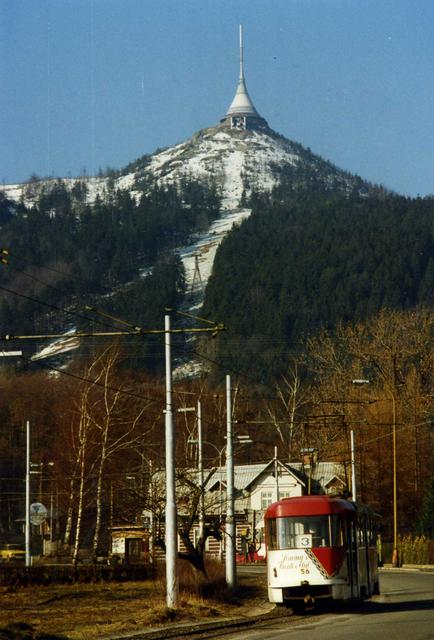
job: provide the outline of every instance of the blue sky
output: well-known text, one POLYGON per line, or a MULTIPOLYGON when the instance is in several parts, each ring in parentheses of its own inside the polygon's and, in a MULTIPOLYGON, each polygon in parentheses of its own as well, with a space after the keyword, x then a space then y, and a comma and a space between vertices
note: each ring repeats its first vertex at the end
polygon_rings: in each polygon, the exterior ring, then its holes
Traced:
POLYGON ((189 138, 198 129, 215 124, 223 116, 233 98, 238 74, 238 23, 244 24, 246 81, 255 106, 274 129, 344 168, 407 195, 434 194, 434 0, 119 0, 0 0, 0 75, 1 91, 0 126, 0 181, 13 182, 26 180, 31 174, 69 176, 95 172, 108 166, 119 168, 138 157, 189 138))

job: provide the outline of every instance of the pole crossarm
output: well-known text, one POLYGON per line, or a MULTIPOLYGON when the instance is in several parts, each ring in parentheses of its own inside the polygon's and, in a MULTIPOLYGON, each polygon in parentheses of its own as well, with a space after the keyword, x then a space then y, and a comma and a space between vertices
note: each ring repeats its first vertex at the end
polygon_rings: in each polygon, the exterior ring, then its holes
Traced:
POLYGON ((65 338, 109 337, 124 336, 160 335, 167 333, 176 334, 199 333, 217 333, 226 329, 222 322, 212 327, 196 328, 185 328, 171 329, 169 333, 163 329, 141 329, 130 331, 85 332, 78 332, 71 334, 60 333, 33 335, 18 335, 6 334, 0 335, 0 342, 8 342, 20 340, 50 339, 65 338))

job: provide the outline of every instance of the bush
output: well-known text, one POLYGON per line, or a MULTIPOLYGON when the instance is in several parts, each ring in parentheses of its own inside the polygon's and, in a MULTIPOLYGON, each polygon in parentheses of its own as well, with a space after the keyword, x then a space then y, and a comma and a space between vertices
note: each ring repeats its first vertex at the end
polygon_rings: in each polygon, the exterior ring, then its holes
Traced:
POLYGON ((400 561, 401 564, 416 564, 420 565, 425 564, 429 564, 430 558, 430 541, 425 535, 415 536, 408 535, 398 539, 398 549, 400 561))

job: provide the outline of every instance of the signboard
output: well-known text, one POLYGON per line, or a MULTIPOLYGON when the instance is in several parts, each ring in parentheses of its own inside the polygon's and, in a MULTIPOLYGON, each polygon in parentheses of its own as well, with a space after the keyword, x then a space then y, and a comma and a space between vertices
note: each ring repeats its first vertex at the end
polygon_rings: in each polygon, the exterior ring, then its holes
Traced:
POLYGON ((112 553, 113 555, 118 554, 125 554, 125 539, 124 537, 122 538, 114 538, 112 541, 112 553))
POLYGON ((43 524, 47 517, 48 513, 47 508, 41 503, 32 503, 30 506, 30 520, 31 524, 35 525, 39 525, 43 524))

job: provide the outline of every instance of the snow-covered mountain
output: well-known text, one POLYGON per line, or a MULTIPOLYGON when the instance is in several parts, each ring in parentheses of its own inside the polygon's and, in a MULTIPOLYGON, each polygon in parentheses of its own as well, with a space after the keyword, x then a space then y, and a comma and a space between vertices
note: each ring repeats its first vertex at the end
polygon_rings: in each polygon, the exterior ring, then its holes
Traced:
MULTIPOLYGON (((215 182, 221 188, 223 210, 230 210, 239 207, 243 192, 248 196, 253 189, 260 192, 269 191, 278 184, 284 168, 293 168, 300 175, 313 176, 326 187, 347 191, 354 188, 355 183, 360 184, 360 180, 341 170, 300 145, 277 134, 270 129, 264 131, 232 129, 223 125, 200 130, 186 141, 137 161, 134 172, 119 171, 115 176, 107 177, 63 178, 62 183, 70 190, 80 181, 86 184, 88 202, 93 202, 98 194, 102 199, 113 189, 126 189, 138 199, 150 178, 162 183, 172 183, 186 177, 215 182)), ((5 185, 1 188, 7 198, 17 201, 22 199, 27 206, 34 204, 42 190, 50 191, 58 179, 45 179, 21 184, 5 185)))
MULTIPOLYGON (((119 189, 128 190, 138 201, 150 181, 156 180, 160 184, 177 182, 186 178, 215 183, 219 188, 222 198, 221 216, 205 234, 191 239, 191 245, 178 248, 186 266, 188 285, 192 285, 198 255, 201 280, 199 287, 203 289, 211 272, 213 258, 218 245, 234 225, 250 215, 243 203, 253 191, 268 192, 280 182, 282 176, 294 175, 294 189, 298 189, 300 181, 315 181, 325 188, 349 191, 355 188, 367 188, 361 180, 337 168, 297 143, 284 138, 267 127, 257 130, 232 128, 223 122, 215 127, 204 129, 194 134, 189 140, 149 156, 145 156, 134 164, 134 171, 121 171, 114 176, 106 177, 62 179, 62 184, 70 191, 80 182, 85 182, 87 201, 92 203, 98 195, 104 199, 111 191, 119 189)), ((7 198, 17 201, 22 200, 28 206, 35 204, 42 190, 49 191, 57 184, 57 178, 3 186, 3 192, 7 198)))
MULTIPOLYGON (((194 307, 200 306, 218 246, 235 224, 239 224, 250 215, 250 210, 243 205, 253 191, 268 192, 280 182, 283 175, 296 191, 303 185, 315 183, 325 188, 347 192, 356 189, 367 190, 366 184, 357 178, 337 168, 301 145, 287 139, 273 131, 266 125, 258 129, 239 129, 224 122, 214 127, 204 129, 194 134, 189 140, 140 159, 133 164, 134 169, 121 171, 109 177, 66 178, 61 181, 66 190, 73 190, 79 182, 86 184, 86 201, 92 203, 98 195, 104 199, 114 190, 127 190, 138 201, 150 182, 156 181, 160 184, 176 183, 186 178, 217 184, 222 197, 222 207, 220 216, 207 231, 190 239, 189 245, 178 248, 186 269, 187 287, 195 289, 194 307)), ((30 207, 36 203, 42 191, 48 192, 56 186, 58 178, 4 186, 3 191, 7 198, 17 201, 21 200, 30 207)), ((149 273, 149 265, 144 265, 143 274, 149 273)))

